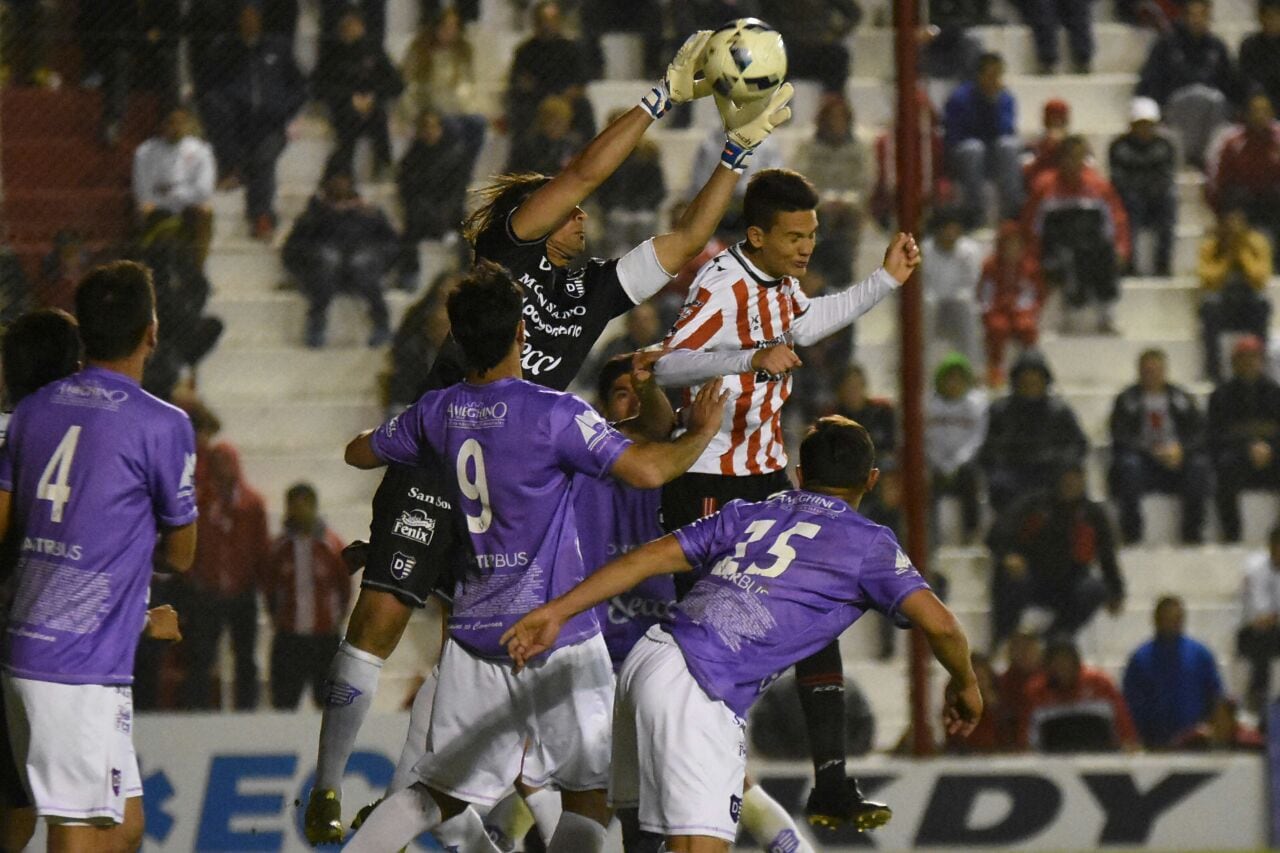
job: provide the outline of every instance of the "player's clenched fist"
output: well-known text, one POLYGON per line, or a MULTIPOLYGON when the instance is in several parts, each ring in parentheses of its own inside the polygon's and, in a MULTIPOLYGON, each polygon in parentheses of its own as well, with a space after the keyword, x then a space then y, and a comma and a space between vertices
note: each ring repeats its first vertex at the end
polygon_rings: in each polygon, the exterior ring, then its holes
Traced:
POLYGON ((895 237, 886 251, 884 258, 883 266, 886 271, 901 283, 905 283, 921 262, 921 253, 913 235, 899 232, 895 237))
POLYGON ((752 356, 751 365, 754 370, 763 372, 776 377, 782 376, 794 369, 803 365, 802 361, 790 346, 783 344, 774 346, 759 350, 752 356))
POLYGON ((687 409, 687 427, 690 432, 702 435, 713 435, 720 430, 725 407, 730 396, 730 391, 722 390, 723 382, 721 378, 716 378, 702 386, 691 405, 687 409))
POLYGON ((948 734, 967 737, 977 725, 983 711, 984 703, 976 679, 964 685, 952 678, 946 689, 943 717, 944 726, 948 734))

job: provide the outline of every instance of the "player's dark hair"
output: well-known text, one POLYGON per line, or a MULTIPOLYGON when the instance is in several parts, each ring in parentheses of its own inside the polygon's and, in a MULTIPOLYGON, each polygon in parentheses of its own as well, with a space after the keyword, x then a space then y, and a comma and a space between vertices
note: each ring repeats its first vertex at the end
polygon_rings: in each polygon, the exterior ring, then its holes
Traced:
POLYGON ((1004 65, 1005 61, 1003 57, 999 52, 989 51, 981 54, 977 61, 975 68, 979 75, 993 65, 1004 65))
POLYGON ((1167 362, 1167 354, 1164 349, 1157 347, 1151 347, 1143 350, 1140 354, 1137 362, 1141 364, 1150 359, 1158 359, 1167 362))
POLYGON ((54 308, 46 308, 23 314, 7 328, 0 346, 5 392, 9 407, 14 406, 29 394, 51 382, 66 377, 78 369, 82 356, 82 348, 76 320, 65 311, 54 308))
POLYGON ((602 408, 607 405, 613 386, 619 377, 630 373, 632 364, 632 357, 630 353, 618 355, 608 360, 602 367, 597 377, 596 388, 597 399, 602 408))
POLYGON ((816 210, 819 202, 819 195, 813 184, 801 174, 791 169, 771 168, 759 171, 749 180, 743 201, 743 222, 746 227, 756 226, 766 231, 770 229, 779 213, 816 210))
POLYGON ((861 424, 839 415, 829 415, 821 418, 812 425, 800 445, 800 463, 806 488, 819 487, 859 490, 864 488, 874 466, 875 450, 871 436, 861 424))
POLYGON ((505 173, 492 178, 489 184, 474 193, 478 203, 477 208, 462 222, 462 233, 466 240, 473 245, 480 234, 497 223, 502 223, 534 192, 551 181, 549 176, 532 172, 505 173))
POLYGON ((1167 594, 1160 597, 1157 601, 1154 610, 1157 613, 1169 606, 1176 605, 1180 607, 1184 606, 1182 598, 1176 595, 1167 594))
POLYGON ((155 318, 155 293, 150 269, 143 264, 131 261, 117 261, 94 268, 80 283, 75 294, 75 311, 86 356, 89 360, 112 361, 126 358, 138 348, 155 318))
POLYGON ((523 307, 522 290, 504 267, 489 261, 480 261, 462 280, 447 302, 447 310, 453 336, 462 350, 469 368, 482 373, 498 365, 508 353, 515 338, 523 307))
POLYGON ((289 487, 285 495, 287 503, 300 498, 306 498, 318 504, 318 494, 314 486, 306 482, 299 482, 289 487))

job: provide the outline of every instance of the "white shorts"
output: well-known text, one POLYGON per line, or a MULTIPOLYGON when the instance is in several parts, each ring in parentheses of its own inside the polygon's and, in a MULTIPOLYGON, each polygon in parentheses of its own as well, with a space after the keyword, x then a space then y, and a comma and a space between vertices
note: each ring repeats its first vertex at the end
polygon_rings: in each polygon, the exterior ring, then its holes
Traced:
POLYGON ((24 679, 0 673, 4 689, 9 732, 18 769, 39 816, 61 823, 84 824, 118 824, 124 822, 125 800, 143 795, 132 737, 133 712, 130 686, 79 685, 24 679))
POLYGON ((439 666, 437 691, 427 741, 427 751, 414 770, 426 785, 451 796, 476 805, 493 806, 508 792, 519 774, 531 786, 551 785, 566 791, 603 790, 608 784, 614 679, 611 662, 602 636, 597 635, 583 642, 561 648, 515 675, 511 664, 478 658, 450 639, 445 645, 439 666), (526 742, 537 758, 522 772, 526 742))
POLYGON ((620 672, 614 722, 612 766, 609 799, 614 808, 639 808, 639 825, 646 831, 666 836, 709 836, 733 842, 737 834, 746 765, 745 722, 723 703, 708 696, 690 673, 681 650, 668 633, 654 625, 629 654, 620 672))

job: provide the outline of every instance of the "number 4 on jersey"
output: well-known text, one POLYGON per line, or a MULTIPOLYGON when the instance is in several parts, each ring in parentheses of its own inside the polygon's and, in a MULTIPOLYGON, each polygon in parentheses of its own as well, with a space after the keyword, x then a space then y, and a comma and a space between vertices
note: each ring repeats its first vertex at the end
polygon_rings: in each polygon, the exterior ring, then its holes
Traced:
POLYGON ((62 523, 65 505, 70 501, 71 491, 69 483, 71 465, 75 455, 82 426, 72 425, 67 430, 44 469, 37 484, 36 499, 51 502, 50 517, 53 523, 62 523))

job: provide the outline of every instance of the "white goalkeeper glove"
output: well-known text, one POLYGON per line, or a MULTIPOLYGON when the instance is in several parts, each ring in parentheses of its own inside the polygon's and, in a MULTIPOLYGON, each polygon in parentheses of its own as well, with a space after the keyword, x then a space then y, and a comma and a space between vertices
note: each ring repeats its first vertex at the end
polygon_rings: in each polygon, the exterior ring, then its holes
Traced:
POLYGON ((710 81, 705 78, 697 78, 704 65, 707 45, 712 34, 709 29, 696 32, 687 39, 670 64, 663 78, 641 98, 640 105, 655 119, 659 119, 674 105, 682 104, 712 93, 710 81))
POLYGON ((746 159, 763 143, 775 129, 788 121, 791 116, 790 102, 794 94, 794 87, 788 82, 783 84, 767 99, 761 99, 741 107, 719 93, 715 93, 715 100, 723 121, 726 133, 726 143, 721 156, 721 164, 740 173, 746 170, 746 159))

